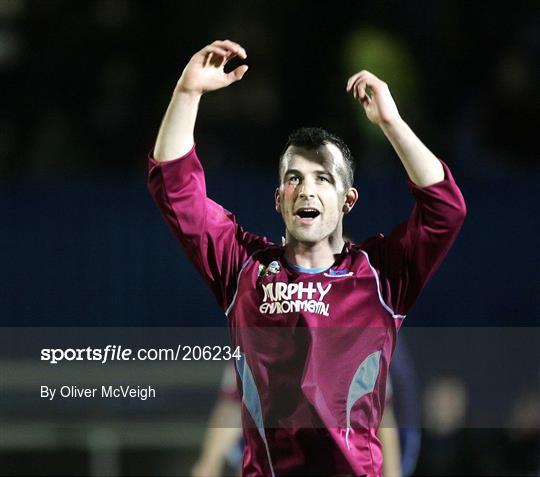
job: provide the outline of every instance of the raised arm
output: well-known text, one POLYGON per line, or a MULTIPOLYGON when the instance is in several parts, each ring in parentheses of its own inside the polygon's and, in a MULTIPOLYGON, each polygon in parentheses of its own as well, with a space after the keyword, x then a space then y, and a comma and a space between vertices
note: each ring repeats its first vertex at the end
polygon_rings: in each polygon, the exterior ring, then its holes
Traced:
POLYGON ((379 272, 383 299, 390 307, 397 323, 408 312, 427 282, 444 258, 458 234, 466 215, 466 206, 462 195, 447 166, 437 159, 401 118, 387 85, 373 74, 363 70, 350 78, 346 87, 362 105, 369 120, 380 127, 396 151, 411 181, 410 187, 415 200, 415 205, 408 219, 393 229, 391 233, 385 236, 381 234, 373 239, 362 244, 363 249, 369 255, 371 262, 379 272))
POLYGON ((404 166, 411 181, 420 187, 427 187, 444 179, 444 172, 441 163, 421 141, 401 118, 396 105, 392 97, 387 84, 370 72, 364 70, 350 77, 347 84, 347 91, 351 92, 363 107, 369 120, 380 127, 392 145, 404 166))
POLYGON ((194 143, 194 128, 201 96, 207 92, 223 88, 241 79, 248 69, 248 65, 241 65, 229 73, 225 73, 224 66, 228 61, 237 56, 243 59, 247 57, 245 50, 238 44, 228 40, 214 42, 195 53, 186 66, 176 86, 171 100, 161 125, 154 150, 154 157, 158 162, 162 162, 178 158, 189 152, 194 143))
POLYGON ((227 309, 236 292, 237 276, 245 260, 255 251, 266 246, 268 240, 245 231, 238 225, 235 216, 207 196, 204 170, 193 145, 193 133, 200 97, 206 92, 225 87, 240 79, 247 70, 247 66, 243 65, 226 74, 223 69, 227 61, 235 56, 246 57, 245 50, 232 41, 216 41, 194 55, 186 67, 175 89, 172 100, 163 120, 153 155, 149 159, 148 188, 167 223, 223 309, 227 309))

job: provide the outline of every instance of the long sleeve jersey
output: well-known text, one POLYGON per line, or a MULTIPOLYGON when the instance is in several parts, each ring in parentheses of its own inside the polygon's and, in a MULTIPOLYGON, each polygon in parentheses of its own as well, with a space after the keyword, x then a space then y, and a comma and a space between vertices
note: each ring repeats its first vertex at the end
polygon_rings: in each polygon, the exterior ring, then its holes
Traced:
POLYGON ((408 311, 456 238, 466 213, 464 200, 447 166, 443 163, 445 179, 424 189, 408 182, 416 203, 408 219, 387 235, 380 234, 359 244, 347 242, 332 266, 324 270, 309 270, 288 264, 284 256, 284 247, 244 230, 232 214, 207 197, 203 170, 194 148, 183 157, 162 163, 150 158, 149 189, 166 221, 227 316, 233 346, 240 348, 240 358, 236 360, 237 380, 241 396, 245 446, 243 461, 243 476, 330 475, 380 476, 382 471, 382 449, 376 434, 383 414, 388 370, 398 331, 408 311))

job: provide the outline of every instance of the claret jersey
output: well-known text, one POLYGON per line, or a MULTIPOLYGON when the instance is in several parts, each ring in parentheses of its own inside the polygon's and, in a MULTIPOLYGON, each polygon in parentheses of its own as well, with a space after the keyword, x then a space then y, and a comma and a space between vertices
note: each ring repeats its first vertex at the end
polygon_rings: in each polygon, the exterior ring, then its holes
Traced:
POLYGON ((183 157, 161 164, 150 158, 149 189, 164 217, 228 318, 232 342, 242 353, 236 363, 238 385, 241 396, 245 446, 243 461, 243 476, 358 475, 379 476, 382 471, 382 450, 376 434, 383 414, 388 370, 398 331, 408 311, 454 241, 465 217, 465 204, 448 168, 444 163, 445 180, 423 189, 409 182, 416 204, 408 220, 398 226, 387 236, 380 234, 359 244, 347 243, 331 267, 324 269, 305 269, 286 263, 283 246, 273 244, 267 239, 244 231, 237 223, 233 215, 207 197, 203 170, 194 148, 183 157))

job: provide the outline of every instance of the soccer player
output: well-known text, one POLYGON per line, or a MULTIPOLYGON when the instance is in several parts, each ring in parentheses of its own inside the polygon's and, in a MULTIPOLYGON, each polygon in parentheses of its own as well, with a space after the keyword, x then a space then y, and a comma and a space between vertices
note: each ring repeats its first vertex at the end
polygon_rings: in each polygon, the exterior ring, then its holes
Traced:
POLYGON ((226 461, 234 469, 239 471, 234 475, 240 475, 241 461, 238 457, 243 446, 241 440, 241 398, 236 385, 235 368, 232 362, 228 362, 224 369, 217 400, 211 412, 210 418, 199 457, 191 471, 191 477, 222 477, 226 461))
POLYGON ((204 173, 194 148, 194 128, 200 99, 205 94, 241 80, 248 68, 243 64, 227 74, 223 66, 233 57, 247 58, 244 48, 228 39, 207 45, 191 58, 179 79, 160 129, 149 167, 149 189, 162 214, 227 316, 233 345, 242 351, 236 365, 241 398, 244 442, 243 476, 319 475, 381 475, 382 454, 377 432, 383 412, 388 367, 402 320, 456 238, 466 213, 463 198, 447 166, 437 159, 417 137, 401 117, 387 85, 370 72, 362 71, 349 78, 346 88, 364 109, 369 120, 380 128, 394 148, 405 169, 416 204, 408 219, 387 235, 380 234, 357 245, 342 239, 342 221, 356 203, 351 154, 341 139, 319 128, 306 128, 292 133, 279 159, 279 185, 275 191, 275 208, 282 216, 286 229, 285 244, 275 244, 240 228, 232 214, 206 196, 204 173))

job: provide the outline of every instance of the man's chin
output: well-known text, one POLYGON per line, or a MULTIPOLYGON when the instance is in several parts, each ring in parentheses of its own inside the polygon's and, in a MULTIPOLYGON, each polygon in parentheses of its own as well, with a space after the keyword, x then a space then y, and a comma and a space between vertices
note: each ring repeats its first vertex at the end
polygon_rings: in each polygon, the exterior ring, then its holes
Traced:
POLYGON ((322 239, 323 238, 318 235, 308 234, 293 234, 292 236, 296 242, 306 245, 311 246, 315 245, 321 241, 322 239))

